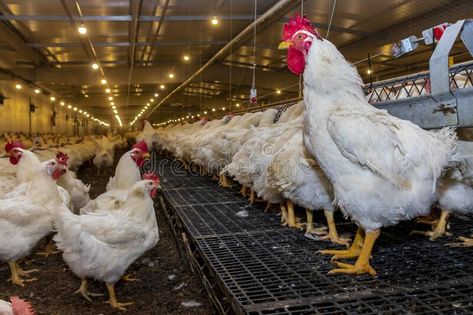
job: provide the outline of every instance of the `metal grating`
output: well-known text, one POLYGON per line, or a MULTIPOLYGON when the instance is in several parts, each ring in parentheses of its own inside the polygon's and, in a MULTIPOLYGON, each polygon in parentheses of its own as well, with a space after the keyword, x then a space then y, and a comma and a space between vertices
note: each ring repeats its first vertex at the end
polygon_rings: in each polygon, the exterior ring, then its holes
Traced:
MULTIPOLYGON (((163 190, 165 198, 177 215, 199 254, 203 259, 211 275, 233 303, 235 312, 254 314, 453 314, 471 314, 473 310, 473 276, 470 268, 473 264, 473 251, 468 248, 451 248, 444 245, 453 240, 447 238, 432 242, 425 238, 409 236, 409 231, 421 228, 413 222, 407 222, 395 227, 384 229, 374 250, 372 264, 379 273, 377 277, 363 276, 330 276, 326 273, 334 267, 329 257, 320 255, 316 251, 334 246, 324 241, 312 241, 305 238, 302 232, 291 229, 278 227, 279 217, 272 214, 264 214, 261 209, 248 205, 235 191, 221 188, 208 177, 186 176, 173 176, 171 172, 164 172, 163 190), (244 218, 236 216, 236 212, 247 209, 250 217, 244 218)), ((473 221, 467 217, 456 216, 451 223, 453 235, 469 235, 473 229, 473 221)), ((338 224, 339 233, 354 233, 356 228, 352 223, 343 222, 338 224)), ((315 215, 316 220, 322 217, 320 212, 315 215)))
POLYGON ((175 209, 183 221, 192 237, 197 238, 201 237, 220 236, 227 234, 244 233, 248 233, 256 231, 269 230, 273 230, 278 227, 280 223, 279 217, 265 213, 257 208, 249 205, 240 198, 237 202, 200 205, 176 206, 175 209), (236 214, 243 210, 247 211, 249 217, 242 217, 236 214))
MULTIPOLYGON (((430 89, 429 72, 421 72, 415 74, 396 78, 375 83, 371 85, 365 85, 364 89, 367 96, 368 101, 372 104, 411 97, 416 97, 430 94, 430 89)), ((452 90, 454 90, 473 87, 473 62, 469 62, 453 66, 450 70, 450 86, 452 90)))

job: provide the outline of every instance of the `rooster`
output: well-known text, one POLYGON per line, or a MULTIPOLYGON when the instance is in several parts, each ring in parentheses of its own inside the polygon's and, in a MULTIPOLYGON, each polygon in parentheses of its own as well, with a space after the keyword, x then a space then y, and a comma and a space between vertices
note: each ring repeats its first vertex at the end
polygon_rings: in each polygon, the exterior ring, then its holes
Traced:
POLYGON ((409 121, 402 120, 390 115, 385 111, 375 108, 368 103, 362 89, 362 80, 355 68, 349 64, 333 44, 327 40, 322 38, 307 18, 297 15, 284 25, 283 40, 279 48, 288 48, 287 63, 290 70, 296 74, 304 73, 304 143, 309 154, 315 158, 333 186, 335 199, 342 211, 358 225, 358 232, 349 250, 328 250, 321 253, 335 255, 334 259, 358 257, 354 265, 336 262, 338 268, 331 271, 330 274, 376 274, 375 270, 370 264, 371 251, 382 227, 395 225, 400 221, 427 214, 434 199, 436 183, 454 151, 456 141, 453 129, 444 129, 437 133, 426 131, 409 121))
POLYGON ((36 280, 32 279, 25 280, 20 277, 27 275, 35 270, 24 271, 19 266, 17 262, 21 258, 25 257, 38 242, 40 240, 51 232, 53 228, 52 214, 56 211, 69 210, 64 204, 55 181, 66 172, 66 167, 59 161, 52 159, 39 164, 33 180, 24 192, 13 197, 0 200, 0 261, 8 262, 11 273, 11 282, 17 285, 24 286, 24 282, 36 280))
POLYGON ((93 212, 98 209, 115 209, 120 207, 125 200, 128 189, 132 187, 137 182, 141 180, 140 168, 150 156, 146 142, 142 141, 135 144, 130 151, 126 152, 120 159, 115 170, 115 175, 111 177, 106 187, 107 191, 95 199, 88 202, 80 211, 81 214, 93 212))
POLYGON ((144 253, 156 245, 159 239, 158 227, 155 215, 153 202, 159 183, 158 177, 153 174, 145 174, 142 180, 134 184, 128 192, 125 201, 120 210, 99 212, 78 216, 66 211, 58 215, 55 223, 57 230, 57 234, 54 238, 58 246, 63 252, 63 258, 75 274, 82 279, 81 286, 77 292, 90 301, 93 295, 87 291, 87 278, 93 278, 105 282, 109 293, 108 303, 113 307, 125 311, 125 306, 132 303, 121 303, 117 301, 114 286, 131 264, 144 253))

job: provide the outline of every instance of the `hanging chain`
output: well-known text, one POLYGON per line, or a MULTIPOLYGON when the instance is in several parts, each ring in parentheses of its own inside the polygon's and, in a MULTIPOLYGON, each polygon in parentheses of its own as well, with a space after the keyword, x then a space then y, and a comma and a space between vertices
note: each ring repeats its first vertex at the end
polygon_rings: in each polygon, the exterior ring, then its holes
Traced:
POLYGON ((332 23, 334 14, 337 1, 338 0, 333 0, 333 4, 332 11, 330 17, 328 28, 327 27, 326 39, 328 39, 332 23))
MULTIPOLYGON (((298 90, 298 97, 301 98, 302 98, 303 94, 303 78, 302 74, 299 75, 298 90)), ((301 6, 300 15, 303 16, 304 16, 304 0, 301 0, 301 6)))

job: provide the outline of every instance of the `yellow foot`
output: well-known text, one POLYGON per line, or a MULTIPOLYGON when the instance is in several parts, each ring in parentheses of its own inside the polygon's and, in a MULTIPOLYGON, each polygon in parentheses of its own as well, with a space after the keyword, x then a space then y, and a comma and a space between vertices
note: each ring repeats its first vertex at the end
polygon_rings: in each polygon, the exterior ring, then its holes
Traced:
POLYGON ((12 284, 18 285, 22 287, 26 286, 25 285, 25 282, 31 282, 39 280, 36 278, 32 278, 24 279, 18 276, 16 277, 12 277, 7 280, 12 282, 12 284))
POLYGON ((433 241, 436 239, 445 235, 446 236, 452 236, 453 234, 449 232, 435 230, 427 231, 414 230, 410 232, 410 235, 421 235, 429 237, 430 240, 433 241))
POLYGON ((37 272, 39 272, 39 270, 37 269, 24 270, 18 265, 16 266, 18 275, 23 276, 27 276, 32 273, 37 272))
POLYGON ((350 249, 344 250, 322 250, 317 252, 324 255, 334 255, 331 259, 332 261, 340 259, 348 259, 355 258, 359 256, 361 252, 361 247, 351 247, 350 249))
POLYGON ((124 307, 127 306, 134 304, 134 302, 132 302, 122 303, 115 300, 109 300, 104 302, 104 303, 109 304, 114 308, 115 308, 122 311, 126 311, 128 310, 124 307))
POLYGON ((344 238, 337 236, 339 235, 334 235, 330 233, 328 235, 320 237, 321 240, 329 240, 333 243, 346 246, 347 247, 351 246, 350 245, 351 239, 344 238))
POLYGON ((56 254, 61 252, 59 251, 54 250, 54 245, 50 243, 49 242, 46 246, 44 251, 37 252, 36 254, 42 256, 46 257, 56 254))
POLYGON ((368 263, 361 264, 355 263, 355 265, 352 265, 344 263, 339 262, 335 262, 338 268, 332 270, 328 273, 329 275, 338 274, 350 274, 359 275, 368 273, 369 274, 373 276, 377 274, 374 268, 368 263))
POLYGON ((121 280, 128 282, 140 281, 138 280, 140 279, 132 277, 131 274, 127 274, 127 275, 122 277, 121 280))
POLYGON ((451 243, 446 244, 447 246, 452 247, 473 247, 473 238, 462 237, 458 237, 460 238, 456 238, 461 242, 451 243))
POLYGON ((415 222, 419 224, 436 225, 438 223, 438 219, 436 219, 429 217, 421 217, 416 219, 415 222))
POLYGON ((74 292, 74 294, 78 294, 80 293, 84 298, 90 302, 92 302, 91 296, 94 297, 102 296, 105 294, 92 293, 88 291, 87 286, 87 280, 83 279, 80 287, 77 291, 74 292))
POLYGON ((318 228, 310 227, 306 232, 306 234, 318 235, 319 236, 323 235, 327 235, 327 227, 322 227, 318 228))

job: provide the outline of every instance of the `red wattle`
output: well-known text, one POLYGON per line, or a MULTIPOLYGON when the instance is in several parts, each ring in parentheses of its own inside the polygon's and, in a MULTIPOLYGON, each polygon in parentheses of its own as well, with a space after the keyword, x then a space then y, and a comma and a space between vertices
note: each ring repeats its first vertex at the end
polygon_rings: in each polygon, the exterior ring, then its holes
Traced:
POLYGON ((287 64, 290 71, 295 74, 298 75, 304 72, 305 64, 305 58, 304 54, 300 51, 292 47, 291 46, 288 50, 287 57, 287 64))
POLYGON ((54 180, 58 180, 62 175, 66 173, 66 170, 62 169, 58 169, 60 168, 57 169, 53 172, 52 177, 54 180))
POLYGON ((157 188, 154 188, 152 191, 151 189, 150 196, 153 200, 156 196, 157 194, 157 188))
POLYGON ((12 165, 16 165, 19 161, 19 159, 13 156, 11 156, 10 155, 9 160, 12 165))

